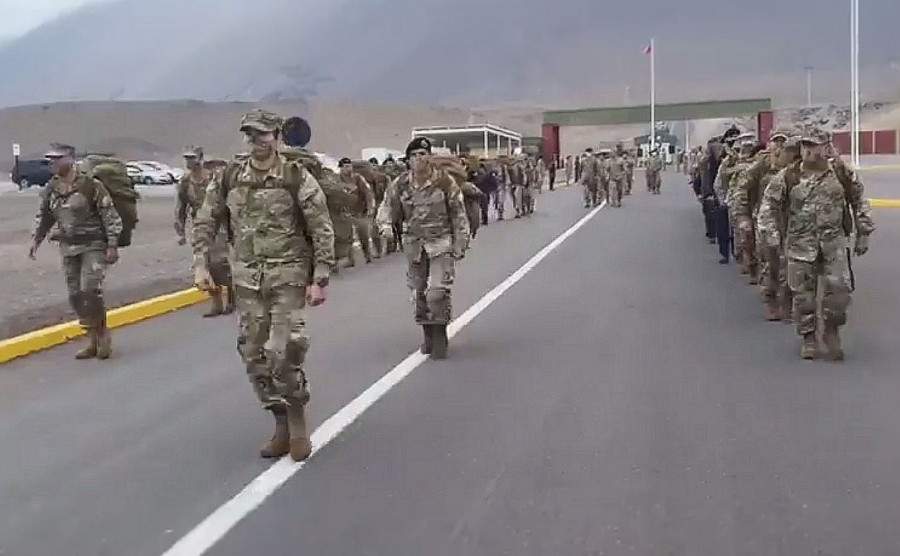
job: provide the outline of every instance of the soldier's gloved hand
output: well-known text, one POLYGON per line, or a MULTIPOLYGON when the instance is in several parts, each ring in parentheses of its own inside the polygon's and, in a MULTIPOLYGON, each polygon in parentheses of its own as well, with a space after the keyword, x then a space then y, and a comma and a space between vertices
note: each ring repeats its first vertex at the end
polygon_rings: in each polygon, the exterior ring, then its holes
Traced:
POLYGON ((857 256, 861 256, 865 254, 868 250, 868 235, 859 235, 856 239, 854 251, 857 256))
POLYGON ((105 259, 107 264, 112 265, 118 261, 119 257, 117 248, 111 247, 106 250, 105 259))
POLYGON ((207 292, 213 290, 216 286, 208 269, 204 267, 197 267, 194 272, 194 284, 199 290, 207 292))
POLYGON ((307 302, 313 307, 321 305, 326 301, 327 294, 326 293, 326 288, 312 283, 307 289, 307 302))

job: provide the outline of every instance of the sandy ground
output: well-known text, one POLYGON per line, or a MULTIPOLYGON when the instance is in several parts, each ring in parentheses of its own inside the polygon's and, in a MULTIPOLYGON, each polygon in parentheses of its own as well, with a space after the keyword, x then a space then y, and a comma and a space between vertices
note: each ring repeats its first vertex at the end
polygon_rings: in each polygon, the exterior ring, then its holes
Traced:
MULTIPOLYGON (((2 272, 3 294, 0 298, 0 339, 75 318, 68 306, 66 290, 57 245, 52 243, 42 245, 34 262, 27 258, 31 223, 39 201, 35 190, 21 193, 0 193, 0 258, 3 262, 2 272)), ((152 192, 145 192, 139 208, 140 221, 134 244, 121 252, 121 260, 109 271, 106 286, 106 298, 110 308, 190 286, 190 247, 177 245, 173 226, 174 200, 171 187, 152 192)))

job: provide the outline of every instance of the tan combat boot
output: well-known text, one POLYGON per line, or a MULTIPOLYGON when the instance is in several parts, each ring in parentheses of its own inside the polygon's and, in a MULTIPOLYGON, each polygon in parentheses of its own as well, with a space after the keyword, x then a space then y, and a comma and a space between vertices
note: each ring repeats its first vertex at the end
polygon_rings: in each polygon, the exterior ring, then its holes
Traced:
POLYGON ((815 358, 817 348, 816 333, 809 333, 804 335, 801 348, 801 357, 806 360, 811 360, 815 358))
POLYGON ((844 353, 842 347, 838 327, 829 325, 826 323, 823 337, 823 341, 827 349, 827 358, 832 361, 844 361, 844 353))
POLYGON ((203 314, 204 319, 218 316, 223 314, 223 301, 222 296, 223 292, 222 288, 216 288, 210 292, 211 308, 209 312, 203 314))
POLYGON ((291 458, 297 462, 305 461, 312 453, 312 445, 306 428, 305 413, 304 405, 296 400, 292 400, 292 404, 287 407, 287 416, 289 424, 290 439, 289 441, 291 458))
POLYGON ((290 438, 287 414, 285 408, 273 408, 272 412, 275 418, 275 431, 272 437, 260 450, 260 456, 267 459, 278 458, 287 455, 290 451, 290 438))
POLYGON ((97 356, 98 348, 98 333, 96 328, 87 328, 88 342, 89 344, 75 354, 75 358, 78 360, 84 360, 93 358, 97 356))
POLYGON ((106 322, 105 317, 99 329, 97 345, 97 358, 103 360, 108 359, 111 355, 111 334, 106 322))

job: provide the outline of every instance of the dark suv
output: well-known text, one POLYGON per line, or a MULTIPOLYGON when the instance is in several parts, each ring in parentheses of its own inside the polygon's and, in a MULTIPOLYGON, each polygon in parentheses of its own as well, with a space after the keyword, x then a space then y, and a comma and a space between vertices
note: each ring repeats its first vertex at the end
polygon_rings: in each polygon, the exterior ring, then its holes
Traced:
POLYGON ((52 173, 49 160, 45 159, 35 159, 31 160, 19 160, 18 173, 14 170, 11 176, 12 181, 18 185, 20 191, 33 186, 45 186, 52 176, 52 173))

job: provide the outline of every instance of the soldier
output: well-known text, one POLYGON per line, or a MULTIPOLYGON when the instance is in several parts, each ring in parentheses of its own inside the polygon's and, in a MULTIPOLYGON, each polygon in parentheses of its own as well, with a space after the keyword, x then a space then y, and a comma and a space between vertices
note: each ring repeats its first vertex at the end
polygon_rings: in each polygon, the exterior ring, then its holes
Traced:
POLYGON ((647 161, 645 180, 647 181, 647 189, 653 194, 660 194, 661 184, 661 172, 664 165, 657 149, 652 149, 647 161))
POLYGON ((528 189, 529 172, 527 162, 523 156, 519 156, 510 163, 508 174, 510 192, 512 196, 515 212, 515 218, 519 218, 527 214, 527 208, 526 203, 530 202, 530 195, 528 189))
MULTIPOLYGON (((344 190, 356 196, 358 200, 356 206, 352 208, 352 223, 365 258, 367 264, 372 262, 372 256, 370 244, 369 215, 375 212, 374 195, 370 186, 363 177, 353 170, 351 158, 344 157, 339 162, 339 173, 344 190)), ((355 267, 355 252, 351 247, 348 253, 348 267, 355 267)))
POLYGON ((250 158, 242 161, 232 161, 210 184, 194 225, 195 284, 206 291, 216 286, 206 265, 218 219, 229 218, 233 232, 233 276, 240 321, 238 348, 249 378, 263 407, 274 414, 275 434, 261 449, 261 457, 274 458, 290 454, 295 461, 302 461, 310 455, 312 448, 306 428, 304 408, 310 397, 303 365, 309 342, 305 329, 304 308, 307 302, 314 307, 324 303, 331 268, 334 264, 334 236, 324 194, 315 179, 299 162, 291 161, 278 151, 281 134, 282 119, 274 113, 257 109, 242 116, 240 129, 251 148, 250 158))
MULTIPOLYGON (((176 186, 176 205, 174 226, 179 246, 186 243, 186 223, 189 212, 192 222, 196 219, 197 213, 203 201, 207 187, 212 178, 212 172, 205 167, 204 154, 202 147, 187 147, 183 155, 187 171, 176 186)), ((228 242, 226 230, 221 227, 216 230, 214 239, 209 251, 209 258, 207 264, 216 286, 210 293, 211 301, 211 310, 202 316, 208 318, 234 312, 234 298, 230 267, 228 259, 228 242)))
POLYGON ((838 329, 846 323, 848 307, 851 301, 850 236, 855 227, 854 253, 859 257, 868 251, 868 238, 875 228, 868 202, 864 196, 864 189, 856 174, 842 164, 837 164, 826 156, 830 136, 818 129, 811 129, 801 139, 801 163, 789 165, 777 175, 766 189, 759 214, 759 223, 763 236, 770 247, 779 247, 783 235, 788 263, 788 280, 793 296, 793 306, 798 334, 802 337, 801 354, 802 359, 814 359, 818 346, 816 334, 818 320, 817 309, 819 279, 823 284, 821 303, 824 326, 823 340, 827 350, 827 359, 838 361, 844 358, 838 329))
POLYGON ((599 189, 602 170, 601 163, 594 155, 592 148, 588 148, 582 156, 580 166, 581 182, 583 189, 584 208, 591 208, 599 205, 599 189))
POLYGON ((88 336, 89 345, 76 353, 75 358, 80 360, 92 358, 107 359, 111 356, 111 335, 107 326, 103 287, 107 267, 118 261, 118 238, 124 227, 106 188, 99 181, 76 169, 75 150, 72 146, 56 143, 45 156, 51 162, 52 178, 41 192, 39 205, 32 232, 32 244, 27 255, 34 261, 36 252, 55 224, 56 230, 50 239, 58 241, 67 285, 69 302, 88 336))
MULTIPOLYGON (((758 144, 755 134, 748 132, 744 132, 735 139, 734 148, 729 160, 728 166, 721 170, 720 186, 723 191, 724 201, 729 210, 730 225, 732 232, 735 251, 741 274, 754 276, 756 271, 756 262, 752 252, 753 248, 748 235, 734 232, 738 227, 737 215, 734 210, 737 176, 750 167, 757 151, 758 144)), ((751 278, 750 282, 756 284, 755 280, 751 278)), ((727 165, 723 162, 723 167, 727 165)))
POLYGON ((634 174, 635 162, 633 154, 627 151, 622 152, 625 168, 625 180, 624 195, 631 195, 634 174))
POLYGON ((608 166, 610 203, 612 207, 622 207, 622 198, 626 185, 626 167, 621 145, 619 145, 616 152, 610 153, 608 161, 608 166))
POLYGON ((406 150, 412 169, 392 182, 379 209, 377 221, 383 231, 395 224, 403 225, 405 238, 404 249, 408 263, 408 287, 412 290, 415 307, 414 317, 417 324, 422 326, 424 339, 421 351, 437 359, 446 358, 448 346, 447 327, 451 319, 451 290, 455 275, 455 262, 462 259, 468 246, 469 226, 461 190, 445 171, 436 169, 431 160, 432 145, 427 138, 417 137, 410 142, 406 150))
POLYGON ((787 315, 778 299, 777 276, 769 276, 774 267, 776 274, 779 266, 776 250, 765 250, 759 237, 756 221, 760 202, 766 187, 772 178, 793 159, 793 150, 785 150, 785 143, 793 132, 786 128, 779 128, 772 133, 766 149, 757 153, 751 164, 736 174, 732 208, 744 248, 744 256, 750 267, 750 284, 762 283, 763 299, 765 303, 767 320, 774 321, 786 319, 787 315))
POLYGON ((570 185, 574 177, 575 167, 575 161, 572 155, 567 155, 565 159, 565 174, 566 186, 570 185))
POLYGON ((533 189, 537 191, 538 195, 542 193, 543 184, 547 173, 547 169, 545 164, 542 158, 538 158, 534 166, 534 185, 533 189))
MULTIPOLYGON (((397 161, 389 154, 383 163, 383 171, 387 179, 388 184, 398 177, 405 171, 405 166, 397 161)), ((395 228, 390 235, 386 237, 386 253, 393 253, 398 251, 401 243, 401 230, 395 228)))

